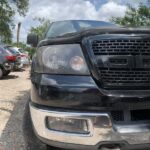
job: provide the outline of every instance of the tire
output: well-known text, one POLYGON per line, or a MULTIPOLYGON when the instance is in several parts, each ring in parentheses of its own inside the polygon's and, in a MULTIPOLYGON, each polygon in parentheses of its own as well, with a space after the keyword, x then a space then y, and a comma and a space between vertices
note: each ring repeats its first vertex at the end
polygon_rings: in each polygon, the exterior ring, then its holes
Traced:
POLYGON ((3 71, 1 67, 0 70, 0 80, 3 76, 3 71))
POLYGON ((63 149, 58 149, 47 145, 45 144, 37 138, 34 132, 31 119, 29 107, 29 101, 27 101, 25 108, 23 119, 23 133, 24 137, 25 145, 26 150, 61 150, 63 149))
POLYGON ((3 72, 3 76, 7 76, 9 73, 10 75, 10 72, 12 71, 8 70, 3 72))

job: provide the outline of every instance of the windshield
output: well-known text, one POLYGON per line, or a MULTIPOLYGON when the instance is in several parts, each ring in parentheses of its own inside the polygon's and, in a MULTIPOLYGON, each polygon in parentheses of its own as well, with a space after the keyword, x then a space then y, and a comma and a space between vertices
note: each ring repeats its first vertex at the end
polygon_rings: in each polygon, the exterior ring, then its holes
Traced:
POLYGON ((81 20, 77 21, 60 21, 52 23, 47 33, 46 32, 46 37, 48 38, 60 36, 63 36, 64 34, 77 32, 83 30, 92 28, 101 27, 108 27, 113 26, 111 27, 115 26, 114 24, 106 22, 100 21, 88 21, 81 20))
POLYGON ((18 52, 14 49, 11 47, 5 47, 5 49, 6 49, 12 53, 13 54, 19 54, 19 52, 18 52))
POLYGON ((0 46, 0 54, 3 54, 4 53, 4 49, 0 46))

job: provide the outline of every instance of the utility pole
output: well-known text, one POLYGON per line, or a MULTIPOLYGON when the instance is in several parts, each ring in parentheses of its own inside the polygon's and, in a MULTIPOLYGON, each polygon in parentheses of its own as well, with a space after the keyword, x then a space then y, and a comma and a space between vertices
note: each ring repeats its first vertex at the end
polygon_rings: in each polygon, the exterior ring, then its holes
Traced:
POLYGON ((19 44, 20 34, 21 22, 18 23, 17 32, 17 45, 19 48, 19 44))

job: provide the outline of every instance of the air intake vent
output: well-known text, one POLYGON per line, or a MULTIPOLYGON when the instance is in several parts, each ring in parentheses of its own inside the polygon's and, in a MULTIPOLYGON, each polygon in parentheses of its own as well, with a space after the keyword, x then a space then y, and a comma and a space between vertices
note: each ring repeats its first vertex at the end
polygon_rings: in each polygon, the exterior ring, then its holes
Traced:
POLYGON ((113 121, 118 122, 133 122, 144 121, 148 121, 149 123, 150 119, 150 109, 141 109, 139 110, 128 110, 128 113, 125 113, 126 109, 124 112, 124 110, 120 111, 122 110, 111 111, 111 114, 113 121), (125 118, 128 118, 128 120, 125 120, 125 118))
POLYGON ((111 111, 111 114, 114 121, 124 121, 124 115, 123 111, 111 111))
POLYGON ((144 110, 132 110, 131 113, 131 121, 149 121, 150 119, 150 109, 146 109, 144 110))

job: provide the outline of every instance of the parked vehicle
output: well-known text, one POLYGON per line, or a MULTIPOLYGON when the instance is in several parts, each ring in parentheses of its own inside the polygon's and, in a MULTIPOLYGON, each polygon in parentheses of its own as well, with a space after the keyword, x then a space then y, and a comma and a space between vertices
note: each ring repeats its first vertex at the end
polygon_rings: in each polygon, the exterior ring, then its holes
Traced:
POLYGON ((141 150, 150 149, 150 61, 150 29, 127 28, 119 27, 109 23, 98 21, 89 21, 77 20, 75 21, 65 21, 55 22, 51 24, 43 40, 38 42, 38 35, 30 34, 27 39, 28 43, 34 46, 38 46, 35 54, 32 60, 31 77, 32 86, 30 99, 26 106, 24 118, 24 124, 23 128, 27 149, 32 150, 36 149, 40 150, 44 150, 48 149, 53 150, 59 149, 74 149, 79 150, 83 149, 88 150, 141 150))
POLYGON ((17 51, 20 55, 21 56, 21 60, 22 66, 25 66, 30 64, 30 59, 28 53, 21 49, 22 48, 12 47, 13 49, 17 51))
POLYGON ((18 70, 22 69, 23 65, 21 61, 21 56, 19 52, 14 49, 12 48, 14 47, 8 46, 4 46, 4 48, 10 52, 15 58, 16 56, 16 59, 13 66, 13 70, 18 70))
POLYGON ((0 45, 0 80, 3 76, 7 76, 11 71, 13 66, 14 60, 15 62, 15 57, 8 51, 4 49, 4 47, 0 45))

